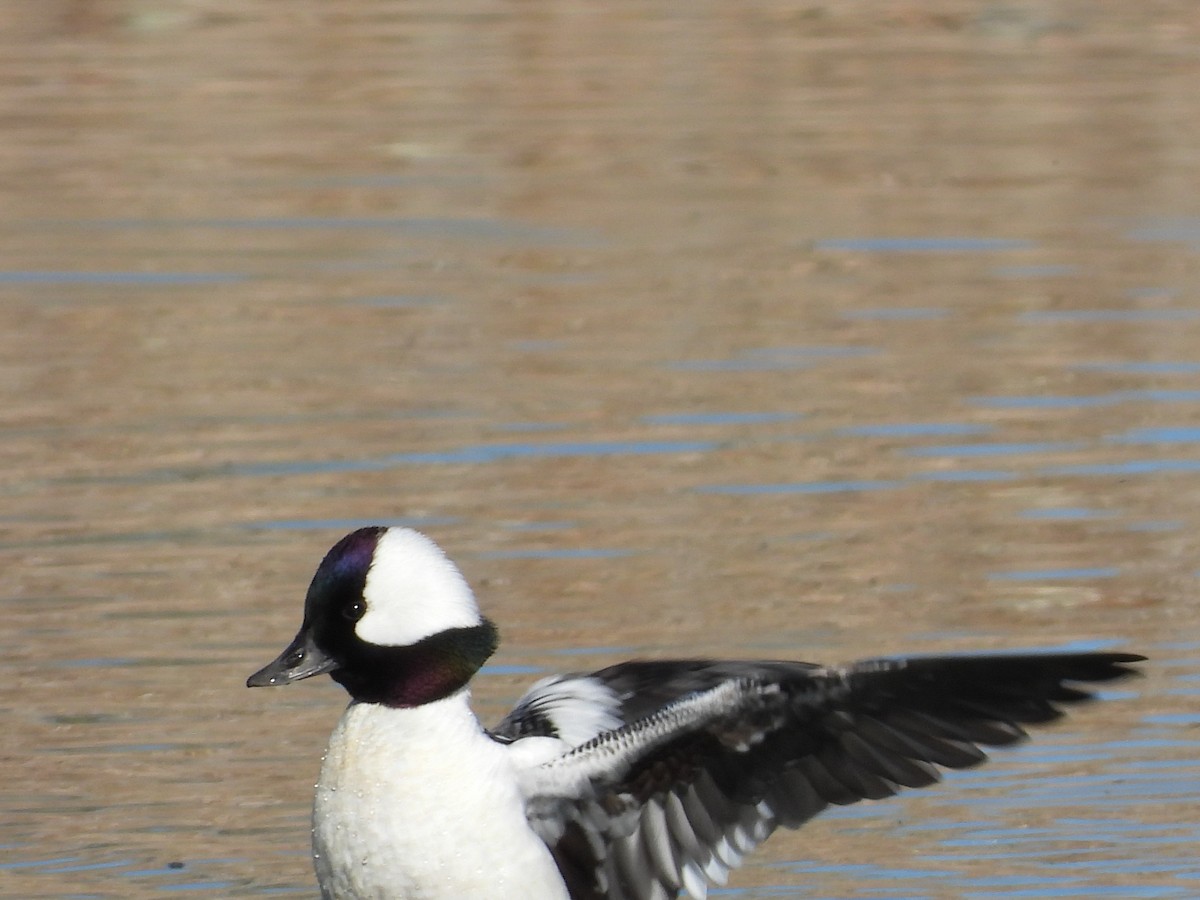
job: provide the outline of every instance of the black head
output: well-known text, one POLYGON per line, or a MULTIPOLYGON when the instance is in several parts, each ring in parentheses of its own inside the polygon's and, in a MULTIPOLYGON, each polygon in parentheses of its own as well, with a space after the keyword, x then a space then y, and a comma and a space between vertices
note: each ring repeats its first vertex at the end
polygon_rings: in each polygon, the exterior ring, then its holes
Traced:
POLYGON ((473 596, 456 568, 429 539, 410 529, 371 527, 358 530, 341 539, 327 554, 316 571, 306 596, 304 622, 294 640, 276 660, 249 678, 248 686, 280 685, 327 672, 357 700, 397 706, 414 706, 440 699, 463 687, 497 647, 495 626, 479 615, 473 596))

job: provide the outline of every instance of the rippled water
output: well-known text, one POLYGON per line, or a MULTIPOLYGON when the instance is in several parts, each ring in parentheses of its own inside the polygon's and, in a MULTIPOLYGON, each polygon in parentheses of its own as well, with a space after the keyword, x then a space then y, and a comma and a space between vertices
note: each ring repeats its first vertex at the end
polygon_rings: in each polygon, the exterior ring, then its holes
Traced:
POLYGON ((340 533, 370 521, 425 528, 460 561, 507 640, 475 692, 492 720, 535 674, 647 654, 791 655, 811 659, 1024 646, 1125 647, 1153 654, 1149 674, 983 768, 892 801, 838 810, 794 834, 777 835, 720 897, 1197 897, 1197 763, 1200 381, 1197 22, 1184 2, 811 4, 395 2, 44 0, 4 8, 0 58, 0 317, 3 589, 0 896, 85 898, 314 896, 306 822, 315 768, 344 698, 332 683, 249 693, 242 682, 292 637, 311 569, 340 533))

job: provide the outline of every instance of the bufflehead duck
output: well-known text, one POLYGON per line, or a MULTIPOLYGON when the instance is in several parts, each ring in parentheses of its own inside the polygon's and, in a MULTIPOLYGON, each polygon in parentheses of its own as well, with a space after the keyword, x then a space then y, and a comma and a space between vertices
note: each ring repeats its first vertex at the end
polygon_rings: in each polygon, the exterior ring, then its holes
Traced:
POLYGON ((785 661, 654 660, 620 663, 590 674, 559 675, 536 682, 498 726, 486 731, 468 707, 468 683, 497 647, 497 628, 481 614, 463 576, 428 537, 406 528, 368 527, 344 536, 321 561, 308 591, 301 631, 278 658, 248 679, 248 686, 280 685, 327 672, 352 698, 332 735, 316 788, 313 821, 314 864, 324 900, 604 900, 668 900, 684 893, 700 900, 779 826, 797 828, 829 805, 881 798, 937 781, 940 768, 968 768, 986 759, 980 747, 1012 744, 1026 737, 1022 725, 1046 723, 1062 715, 1058 706, 1092 698, 1078 683, 1109 681, 1130 674, 1142 656, 1128 653, 1051 653, 875 659, 837 666, 785 661))

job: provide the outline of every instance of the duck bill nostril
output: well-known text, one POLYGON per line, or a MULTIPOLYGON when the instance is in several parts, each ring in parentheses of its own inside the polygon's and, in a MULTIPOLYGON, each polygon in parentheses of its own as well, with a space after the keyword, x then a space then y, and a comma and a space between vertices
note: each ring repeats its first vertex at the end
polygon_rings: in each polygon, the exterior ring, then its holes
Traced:
POLYGON ((336 661, 313 643, 312 637, 307 628, 302 628, 300 632, 287 648, 273 661, 249 677, 246 683, 248 687, 273 686, 284 684, 332 671, 338 667, 336 661))

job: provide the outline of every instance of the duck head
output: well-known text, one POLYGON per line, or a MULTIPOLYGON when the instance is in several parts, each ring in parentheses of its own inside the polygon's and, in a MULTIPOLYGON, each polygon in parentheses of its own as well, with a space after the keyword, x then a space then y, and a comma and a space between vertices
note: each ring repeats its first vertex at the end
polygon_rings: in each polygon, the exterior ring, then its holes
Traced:
POLYGON ((473 594, 458 569, 429 538, 411 529, 375 526, 355 530, 336 543, 318 567, 306 595, 303 623, 294 639, 277 658, 248 678, 248 687, 281 685, 326 673, 346 688, 354 700, 403 707, 435 702, 463 688, 495 650, 499 639, 494 625, 480 614, 473 594))

